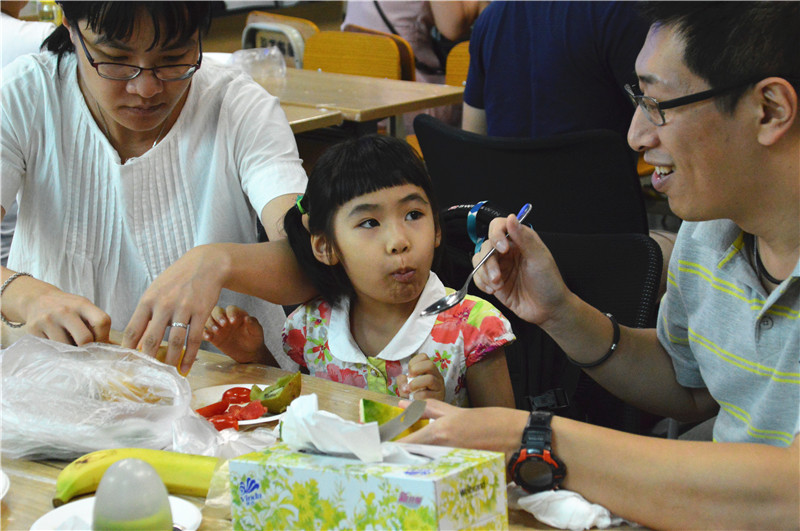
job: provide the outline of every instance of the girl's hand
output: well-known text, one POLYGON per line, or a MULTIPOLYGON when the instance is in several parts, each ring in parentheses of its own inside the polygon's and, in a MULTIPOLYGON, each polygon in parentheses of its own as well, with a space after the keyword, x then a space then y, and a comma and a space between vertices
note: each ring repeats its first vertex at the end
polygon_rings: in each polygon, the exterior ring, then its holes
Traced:
POLYGON ((425 353, 420 353, 415 356, 409 361, 408 370, 408 375, 401 375, 397 377, 398 385, 398 390, 401 397, 419 400, 428 399, 444 400, 445 396, 445 387, 443 378, 439 370, 430 358, 425 353))
POLYGON ((271 354, 264 343, 263 329, 258 320, 237 306, 231 305, 224 309, 218 306, 214 308, 206 323, 203 338, 210 342, 231 358, 240 363, 267 363, 271 360, 275 364, 271 354))

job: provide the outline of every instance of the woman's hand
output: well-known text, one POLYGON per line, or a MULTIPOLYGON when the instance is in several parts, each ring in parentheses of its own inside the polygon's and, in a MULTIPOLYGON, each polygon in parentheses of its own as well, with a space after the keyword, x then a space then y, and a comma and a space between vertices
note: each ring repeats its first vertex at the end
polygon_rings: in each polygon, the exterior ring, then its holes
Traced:
POLYGON ((399 375, 397 379, 399 393, 401 397, 419 400, 426 399, 431 399, 444 400, 445 396, 445 387, 443 378, 439 370, 430 358, 425 353, 420 353, 415 356, 409 361, 408 370, 408 375, 399 375))
POLYGON ((164 337, 166 329, 171 326, 165 363, 178 367, 180 374, 187 374, 195 359, 201 343, 205 324, 217 302, 225 282, 230 260, 229 255, 218 248, 219 243, 195 247, 160 274, 142 296, 136 309, 123 334, 122 347, 137 348, 154 357, 164 337), (188 330, 179 326, 172 326, 173 323, 181 323, 189 326, 188 330))
MULTIPOLYGON (((108 342, 111 320, 108 314, 84 297, 65 292, 50 284, 28 276, 20 276, 9 284, 3 296, 3 313, 9 320, 25 322, 24 331, 29 334, 68 344, 81 345, 93 342, 108 342)), ((4 268, 4 278, 6 272, 13 273, 4 268)))
POLYGON ((551 254, 539 237, 531 228, 520 224, 513 214, 506 218, 497 218, 491 222, 489 230, 489 240, 483 244, 481 251, 472 258, 475 265, 493 246, 498 250, 475 275, 474 280, 477 287, 487 293, 492 294, 503 304, 524 320, 536 324, 541 324, 552 318, 566 300, 569 293, 566 287, 551 254))
POLYGON ((261 363, 278 366, 264 342, 263 329, 258 320, 239 307, 230 304, 224 309, 219 306, 215 307, 206 323, 203 338, 213 344, 225 354, 240 363, 261 363))

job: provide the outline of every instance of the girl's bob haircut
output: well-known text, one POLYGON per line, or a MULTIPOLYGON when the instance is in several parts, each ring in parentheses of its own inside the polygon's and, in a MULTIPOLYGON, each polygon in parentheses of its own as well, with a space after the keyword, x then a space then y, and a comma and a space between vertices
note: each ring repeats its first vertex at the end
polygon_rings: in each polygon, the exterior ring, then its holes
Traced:
MULTIPOLYGON (((297 206, 290 209, 284 219, 284 226, 291 246, 302 268, 322 297, 333 306, 354 295, 354 289, 342 265, 329 266, 318 261, 315 257, 311 247, 310 234, 323 235, 335 246, 333 223, 334 215, 341 206, 354 198, 383 189, 409 184, 416 185, 424 191, 431 206, 436 230, 440 230, 439 207, 433 191, 432 183, 421 159, 410 145, 403 140, 391 136, 372 134, 344 141, 327 149, 319 159, 310 174, 306 192, 298 204, 307 215, 308 231, 303 224, 302 213, 297 206)), ((434 264, 438 263, 440 246, 434 256, 434 264)))

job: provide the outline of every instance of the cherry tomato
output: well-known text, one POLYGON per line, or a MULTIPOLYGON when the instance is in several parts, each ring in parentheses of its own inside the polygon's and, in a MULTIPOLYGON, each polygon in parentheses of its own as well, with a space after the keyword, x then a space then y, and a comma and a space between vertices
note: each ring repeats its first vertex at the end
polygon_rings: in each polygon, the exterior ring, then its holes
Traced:
POLYGON ((228 404, 222 401, 214 403, 198 409, 196 411, 197 413, 206 418, 225 413, 227 409, 228 404))
POLYGON ((228 428, 232 428, 238 430, 238 420, 230 414, 222 414, 213 416, 208 419, 214 426, 218 431, 228 428))
POLYGON ((251 389, 244 387, 234 387, 225 391, 222 396, 222 401, 228 404, 247 404, 251 401, 250 396, 251 389))
POLYGON ((263 406, 259 400, 252 400, 249 404, 245 406, 238 412, 237 417, 240 420, 250 420, 259 418, 265 414, 269 411, 263 406))

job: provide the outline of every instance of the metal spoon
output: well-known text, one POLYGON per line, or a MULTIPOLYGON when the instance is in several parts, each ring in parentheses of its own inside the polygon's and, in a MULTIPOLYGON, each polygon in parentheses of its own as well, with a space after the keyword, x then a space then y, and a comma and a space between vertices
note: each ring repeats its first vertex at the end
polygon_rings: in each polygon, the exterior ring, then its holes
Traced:
MULTIPOLYGON (((466 296, 469 284, 477 271, 495 251, 496 249, 492 248, 475 267, 469 275, 461 289, 443 297, 425 309, 419 314, 423 317, 440 313, 460 303, 466 296)), ((522 223, 532 208, 530 203, 526 203, 521 209, 517 215, 517 219, 522 223)))

